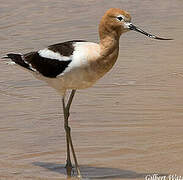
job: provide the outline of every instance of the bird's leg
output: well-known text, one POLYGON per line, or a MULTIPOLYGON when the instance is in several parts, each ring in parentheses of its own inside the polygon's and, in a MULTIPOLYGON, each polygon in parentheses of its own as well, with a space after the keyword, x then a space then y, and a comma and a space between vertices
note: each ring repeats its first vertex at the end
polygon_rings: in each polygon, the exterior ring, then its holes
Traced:
MULTIPOLYGON (((65 108, 65 104, 63 99, 64 115, 65 123, 66 135, 67 139, 68 137, 67 141, 71 144, 70 145, 72 152, 76 168, 78 178, 81 178, 81 175, 79 167, 76 156, 74 149, 73 143, 72 142, 71 133, 71 129, 68 125, 68 119, 70 114, 69 110, 70 112, 70 107, 74 96, 76 91, 77 90, 72 90, 72 92, 71 93, 66 107, 65 108)), ((70 155, 70 150, 71 149, 67 148, 69 152, 69 157, 70 155)), ((68 146, 69 148, 69 145, 68 146)), ((70 157, 69 158, 70 160, 70 157)), ((72 168, 72 165, 71 166, 72 168)))
POLYGON ((66 165, 65 167, 67 172, 67 176, 70 177, 71 177, 72 167, 72 165, 70 155, 70 150, 69 141, 69 137, 68 128, 69 130, 68 123, 68 118, 66 112, 64 97, 63 96, 62 102, 63 106, 64 118, 64 126, 66 134, 67 149, 67 156, 66 165))
MULTIPOLYGON (((81 178, 81 175, 78 163, 76 156, 76 154, 74 150, 74 147, 72 142, 71 133, 71 129, 69 126, 68 133, 70 145, 74 160, 76 168, 78 178, 81 178)), ((77 90, 72 90, 72 91, 71 93, 66 107, 67 117, 69 117, 70 113, 69 110, 70 112, 70 107, 74 96, 76 91, 77 90)), ((68 118, 66 119, 68 120, 68 118)))

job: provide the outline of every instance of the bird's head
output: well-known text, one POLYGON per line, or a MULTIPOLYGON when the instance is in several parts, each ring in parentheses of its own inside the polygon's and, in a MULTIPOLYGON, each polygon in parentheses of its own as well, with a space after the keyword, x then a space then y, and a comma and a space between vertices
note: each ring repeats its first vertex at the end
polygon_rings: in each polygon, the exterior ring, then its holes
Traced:
POLYGON ((122 33, 129 32, 127 31, 133 30, 143 34, 151 38, 161 40, 173 40, 171 39, 163 38, 150 34, 139 28, 131 23, 131 17, 129 13, 125 11, 118 8, 112 8, 107 11, 106 12, 102 18, 99 26, 99 30, 100 38, 104 38, 107 34, 107 36, 113 35, 117 38, 119 38, 120 37, 122 33))

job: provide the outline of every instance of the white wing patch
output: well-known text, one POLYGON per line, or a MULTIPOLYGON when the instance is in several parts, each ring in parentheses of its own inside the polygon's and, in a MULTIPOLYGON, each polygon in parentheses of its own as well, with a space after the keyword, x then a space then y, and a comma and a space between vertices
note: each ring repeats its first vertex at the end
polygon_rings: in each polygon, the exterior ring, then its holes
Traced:
POLYGON ((55 59, 61 61, 67 61, 72 59, 72 56, 62 56, 60 53, 56 52, 52 52, 54 51, 47 49, 49 48, 44 48, 46 49, 40 50, 39 49, 38 54, 42 57, 50 59, 55 59))

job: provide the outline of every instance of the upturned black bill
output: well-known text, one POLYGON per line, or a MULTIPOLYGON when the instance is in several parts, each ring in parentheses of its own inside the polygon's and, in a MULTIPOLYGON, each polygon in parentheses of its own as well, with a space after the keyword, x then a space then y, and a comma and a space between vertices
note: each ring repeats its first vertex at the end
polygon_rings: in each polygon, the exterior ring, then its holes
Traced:
POLYGON ((154 35, 148 33, 139 28, 132 24, 130 24, 129 27, 130 30, 133 30, 141 33, 151 38, 161 40, 174 40, 169 38, 164 38, 158 37, 154 35))

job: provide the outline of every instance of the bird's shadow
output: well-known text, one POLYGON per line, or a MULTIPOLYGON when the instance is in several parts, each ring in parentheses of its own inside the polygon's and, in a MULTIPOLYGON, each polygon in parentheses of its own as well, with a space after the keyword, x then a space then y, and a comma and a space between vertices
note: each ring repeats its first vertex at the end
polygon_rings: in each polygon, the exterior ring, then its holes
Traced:
MULTIPOLYGON (((111 179, 109 178, 115 179, 120 178, 132 179, 141 178, 145 179, 146 176, 153 176, 154 174, 158 174, 158 176, 168 176, 165 174, 160 174, 156 172, 152 173, 138 173, 134 171, 128 170, 124 170, 116 168, 100 167, 94 167, 85 165, 81 165, 80 168, 82 175, 83 178, 86 179, 111 179)), ((56 172, 62 174, 66 175, 66 171, 65 166, 66 165, 53 163, 43 162, 35 162, 33 163, 36 167, 37 166, 48 169, 48 170, 56 172)))

